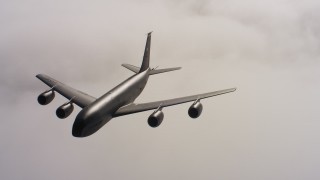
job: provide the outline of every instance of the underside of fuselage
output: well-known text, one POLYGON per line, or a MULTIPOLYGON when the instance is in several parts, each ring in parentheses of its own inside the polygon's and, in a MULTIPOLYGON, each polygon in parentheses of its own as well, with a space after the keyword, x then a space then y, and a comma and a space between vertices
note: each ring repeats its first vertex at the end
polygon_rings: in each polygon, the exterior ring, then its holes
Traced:
POLYGON ((97 131, 112 119, 114 113, 121 107, 131 103, 140 95, 144 88, 147 82, 149 76, 150 68, 140 73, 134 75, 129 78, 108 92, 91 104, 80 111, 75 120, 72 131, 73 136, 78 137, 85 137, 93 134, 97 131))

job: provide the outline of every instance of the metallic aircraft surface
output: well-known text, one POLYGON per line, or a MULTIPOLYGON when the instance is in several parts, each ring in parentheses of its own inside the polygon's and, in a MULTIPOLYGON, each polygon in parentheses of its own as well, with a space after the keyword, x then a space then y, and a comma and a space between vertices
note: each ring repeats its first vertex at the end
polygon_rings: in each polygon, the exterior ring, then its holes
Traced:
POLYGON ((158 127, 162 122, 164 115, 162 111, 163 107, 171 106, 183 103, 194 101, 187 112, 191 118, 196 118, 200 116, 203 107, 200 101, 202 99, 227 93, 235 91, 237 88, 233 88, 212 92, 206 93, 183 97, 153 102, 136 104, 134 102, 136 98, 140 95, 147 83, 149 76, 152 75, 180 69, 180 67, 163 69, 151 69, 149 65, 151 38, 151 32, 148 33, 142 64, 140 68, 129 64, 123 64, 121 65, 134 72, 135 74, 99 98, 95 98, 78 90, 72 88, 44 74, 38 74, 37 77, 51 88, 38 96, 38 102, 42 105, 48 104, 55 98, 55 91, 70 100, 56 110, 56 115, 61 119, 68 117, 74 109, 73 104, 76 104, 83 109, 77 115, 73 125, 72 132, 73 136, 78 137, 85 137, 91 135, 96 132, 114 117, 155 109, 155 111, 148 117, 148 124, 152 127, 158 127))

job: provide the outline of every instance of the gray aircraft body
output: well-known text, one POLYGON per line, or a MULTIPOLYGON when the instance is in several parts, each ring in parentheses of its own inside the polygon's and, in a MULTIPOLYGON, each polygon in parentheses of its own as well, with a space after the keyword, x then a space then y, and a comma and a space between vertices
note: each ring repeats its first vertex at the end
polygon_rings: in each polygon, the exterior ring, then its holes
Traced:
POLYGON ((151 40, 151 31, 148 35, 145 48, 142 64, 140 68, 129 64, 123 64, 121 65, 134 72, 135 74, 105 94, 99 98, 95 98, 87 94, 66 85, 44 74, 38 74, 37 77, 51 88, 38 96, 38 102, 42 105, 49 104, 55 97, 55 91, 70 100, 56 110, 56 115, 61 119, 68 117, 72 112, 74 108, 73 103, 83 108, 76 117, 73 125, 72 132, 73 136, 78 137, 85 137, 91 135, 96 132, 114 117, 155 109, 155 111, 148 117, 148 124, 152 127, 157 127, 162 123, 164 115, 161 108, 184 103, 194 101, 188 111, 189 116, 193 118, 199 117, 202 111, 202 105, 199 101, 202 99, 227 93, 235 91, 237 88, 232 88, 218 91, 177 98, 166 100, 137 104, 133 103, 135 100, 141 93, 145 87, 150 75, 152 75, 180 69, 180 67, 163 69, 152 69, 149 67, 151 40))

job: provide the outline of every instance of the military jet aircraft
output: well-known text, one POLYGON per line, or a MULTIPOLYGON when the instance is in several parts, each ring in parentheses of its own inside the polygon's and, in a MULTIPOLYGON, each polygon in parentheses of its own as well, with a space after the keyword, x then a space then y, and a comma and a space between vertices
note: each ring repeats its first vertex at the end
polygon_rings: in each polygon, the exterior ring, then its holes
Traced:
POLYGON ((73 104, 76 104, 83 109, 77 115, 72 128, 72 135, 76 137, 86 137, 95 133, 108 122, 113 118, 134 113, 151 110, 155 110, 148 118, 148 125, 154 128, 157 127, 162 123, 164 116, 162 108, 188 102, 193 102, 188 111, 189 116, 192 118, 198 118, 202 111, 203 107, 199 100, 206 98, 232 92, 237 88, 233 88, 206 93, 183 97, 146 103, 134 103, 135 99, 140 95, 147 83, 149 76, 152 75, 177 70, 181 67, 163 69, 149 68, 151 40, 151 32, 148 33, 142 64, 140 68, 129 64, 121 64, 126 68, 136 73, 102 96, 98 98, 93 97, 87 94, 66 85, 44 74, 39 74, 35 76, 38 78, 51 88, 38 96, 38 102, 42 105, 47 105, 55 98, 55 92, 59 93, 69 100, 59 107, 56 111, 57 116, 62 119, 68 117, 72 112, 74 108, 73 104))

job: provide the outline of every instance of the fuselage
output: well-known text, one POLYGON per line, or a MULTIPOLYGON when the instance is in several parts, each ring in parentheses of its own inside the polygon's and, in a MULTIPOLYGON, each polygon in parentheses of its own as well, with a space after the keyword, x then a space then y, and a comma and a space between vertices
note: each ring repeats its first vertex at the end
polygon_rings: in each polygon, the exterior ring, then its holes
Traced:
POLYGON ((99 98, 94 102, 80 111, 77 116, 73 125, 72 134, 76 137, 85 137, 91 135, 97 131, 108 122, 113 118, 113 114, 121 107, 129 104, 133 102, 140 95, 147 83, 149 77, 150 67, 148 69, 140 73, 134 75, 129 78, 105 94, 99 98))

